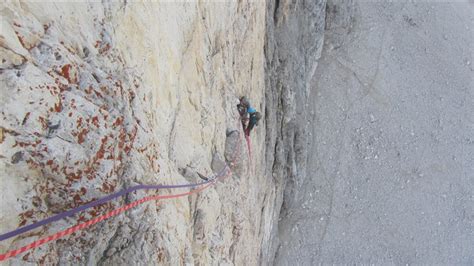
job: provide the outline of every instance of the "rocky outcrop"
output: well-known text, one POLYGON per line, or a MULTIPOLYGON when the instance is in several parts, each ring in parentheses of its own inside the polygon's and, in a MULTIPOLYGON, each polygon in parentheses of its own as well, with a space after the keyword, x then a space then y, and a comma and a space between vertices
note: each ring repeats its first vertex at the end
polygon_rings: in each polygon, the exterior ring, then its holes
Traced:
MULTIPOLYGON (((92 227, 20 255, 7 262, 13 264, 37 263, 52 264, 213 264, 220 263, 257 265, 267 226, 259 226, 273 221, 273 209, 266 207, 271 199, 264 167, 265 121, 252 136, 252 163, 249 165, 248 152, 244 140, 231 131, 241 132, 235 107, 239 95, 247 95, 258 109, 264 109, 264 61, 265 3, 226 2, 217 4, 187 3, 180 4, 132 3, 27 3, 11 1, 2 5, 1 62, 0 194, 1 200, 0 229, 3 233, 137 184, 177 184, 200 181, 196 173, 211 175, 231 157, 230 147, 240 147, 240 155, 232 176, 203 192, 192 197, 148 203, 92 227)), ((0 243, 0 253, 16 248, 147 195, 176 193, 184 190, 167 191, 142 191, 0 243)))
MULTIPOLYGON (((36 263, 55 264, 217 264, 271 264, 278 247, 278 219, 297 194, 296 185, 306 178, 308 111, 309 84, 317 65, 323 41, 326 1, 275 1, 250 3, 243 2, 162 4, 146 3, 27 3, 11 1, 2 5, 1 60, 0 190, 1 194, 0 232, 5 232, 91 201, 113 192, 138 184, 177 184, 200 181, 199 175, 213 175, 226 164, 233 166, 233 174, 224 181, 197 195, 184 198, 146 204, 80 232, 8 260, 12 264, 36 263), (257 109, 262 110, 265 118, 250 139, 251 154, 242 138, 235 106, 240 95, 247 95, 257 109), (240 151, 236 162, 232 158, 237 146, 240 151)), ((139 198, 156 193, 167 194, 177 191, 139 191, 91 210, 0 243, 0 253, 13 249, 139 198)))
POLYGON ((324 37, 325 15, 326 1, 281 1, 277 0, 268 2, 267 7, 265 53, 266 62, 265 67, 265 84, 266 116, 267 134, 265 140, 267 148, 265 156, 267 176, 272 177, 272 193, 268 203, 273 211, 272 219, 275 223, 269 221, 264 225, 272 227, 262 231, 270 233, 264 237, 270 244, 262 252, 262 263, 271 263, 279 245, 278 230, 278 221, 280 213, 288 211, 287 207, 297 195, 296 185, 306 179, 306 168, 308 137, 308 127, 311 118, 308 112, 308 101, 310 90, 310 82, 317 66, 317 62, 321 52, 324 37))

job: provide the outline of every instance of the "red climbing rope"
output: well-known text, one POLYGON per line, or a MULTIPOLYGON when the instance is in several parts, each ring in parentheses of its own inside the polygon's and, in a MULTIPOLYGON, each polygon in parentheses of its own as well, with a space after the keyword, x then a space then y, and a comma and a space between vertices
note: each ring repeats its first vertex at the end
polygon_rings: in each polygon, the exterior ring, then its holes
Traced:
MULTIPOLYGON (((43 238, 37 240, 29 244, 16 249, 12 250, 0 255, 0 261, 3 261, 7 259, 50 242, 83 229, 110 218, 148 201, 155 200, 175 198, 186 196, 199 192, 209 187, 214 184, 220 179, 224 179, 232 173, 230 169, 227 168, 224 175, 218 176, 211 182, 206 184, 200 188, 178 194, 148 196, 118 208, 98 217, 97 217, 86 222, 81 223, 43 238)), ((241 136, 240 133, 237 143, 237 148, 234 152, 234 157, 229 166, 233 167, 240 153, 240 146, 241 136)))
POLYGON ((252 153, 251 144, 250 137, 249 135, 245 135, 246 141, 247 142, 247 146, 249 154, 249 161, 250 169, 253 169, 252 164, 252 153))
POLYGON ((205 186, 201 188, 189 191, 189 192, 171 195, 158 195, 145 197, 141 199, 111 211, 105 214, 88 221, 79 224, 68 228, 64 230, 44 238, 42 238, 22 247, 8 252, 0 255, 0 261, 2 261, 27 251, 30 250, 57 239, 83 229, 114 216, 143 203, 148 201, 162 199, 176 198, 189 195, 200 192, 213 184, 214 183, 210 183, 205 186))

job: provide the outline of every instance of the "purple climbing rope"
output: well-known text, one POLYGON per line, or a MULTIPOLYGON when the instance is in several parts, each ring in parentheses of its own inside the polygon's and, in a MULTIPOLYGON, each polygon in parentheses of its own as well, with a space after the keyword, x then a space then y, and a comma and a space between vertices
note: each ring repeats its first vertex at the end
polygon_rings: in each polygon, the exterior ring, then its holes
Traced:
POLYGON ((227 164, 213 177, 209 177, 207 181, 196 183, 177 185, 140 185, 134 186, 129 188, 109 195, 81 206, 75 208, 55 215, 51 217, 38 221, 32 224, 21 227, 7 233, 0 235, 0 241, 2 241, 32 230, 34 229, 70 216, 88 209, 105 203, 114 199, 135 191, 138 190, 144 190, 148 189, 157 190, 162 189, 185 188, 190 188, 199 186, 207 184, 213 182, 222 176, 227 170, 229 168, 227 164))
POLYGON ((85 210, 102 204, 129 193, 133 192, 137 190, 150 189, 156 190, 161 189, 186 188, 201 186, 214 181, 215 179, 219 177, 225 172, 228 167, 226 164, 221 171, 213 177, 208 180, 203 182, 187 184, 177 185, 140 185, 134 186, 129 188, 109 195, 81 206, 75 208, 55 215, 51 217, 47 218, 26 226, 21 227, 7 233, 0 235, 0 241, 2 241, 18 235, 32 230, 39 227, 53 222, 73 215, 77 213, 85 210))

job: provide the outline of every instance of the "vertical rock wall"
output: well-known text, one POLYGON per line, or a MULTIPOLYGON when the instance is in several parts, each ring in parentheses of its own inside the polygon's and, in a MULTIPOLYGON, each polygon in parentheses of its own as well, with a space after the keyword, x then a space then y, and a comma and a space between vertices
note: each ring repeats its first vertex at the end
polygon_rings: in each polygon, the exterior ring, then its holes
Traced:
MULTIPOLYGON (((257 128, 251 138, 253 159, 250 165, 245 142, 232 134, 225 141, 228 130, 240 130, 235 107, 239 95, 247 95, 258 110, 264 110, 264 62, 265 3, 230 2, 214 4, 192 3, 175 4, 137 3, 27 3, 11 1, 1 6, 2 26, 0 40, 1 57, 0 178, 1 202, 0 229, 3 233, 91 201, 136 184, 177 184, 200 181, 195 172, 209 175, 217 171, 232 148, 239 145, 242 152, 233 176, 196 196, 146 204, 87 229, 13 258, 7 263, 84 264, 179 264, 190 263, 206 265, 219 263, 257 264, 266 227, 261 225, 272 221, 273 210, 263 211, 271 196, 266 196, 268 183, 264 175, 265 121, 257 128)), ((0 243, 2 253, 86 220, 155 191, 142 191, 0 243)), ((159 191, 163 195, 185 190, 159 191)))
POLYGON ((267 3, 265 54, 265 86, 267 134, 265 140, 267 148, 265 156, 267 176, 272 177, 272 197, 268 204, 272 206, 273 214, 272 220, 276 223, 269 222, 265 225, 272 227, 264 231, 270 233, 264 237, 272 244, 265 247, 262 253, 262 263, 272 263, 279 244, 278 231, 278 220, 281 212, 287 212, 287 207, 297 195, 296 186, 306 178, 306 167, 308 139, 308 128, 311 118, 307 111, 308 99, 310 91, 309 83, 315 71, 321 52, 324 37, 325 15, 326 1, 286 1, 276 0, 267 3))

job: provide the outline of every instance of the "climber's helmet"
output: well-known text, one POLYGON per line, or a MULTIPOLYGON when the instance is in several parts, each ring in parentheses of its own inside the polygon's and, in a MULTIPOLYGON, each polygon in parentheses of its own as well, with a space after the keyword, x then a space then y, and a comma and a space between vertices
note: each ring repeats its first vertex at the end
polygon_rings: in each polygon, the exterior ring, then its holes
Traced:
POLYGON ((242 96, 240 99, 240 103, 245 106, 248 107, 250 104, 247 97, 246 96, 242 96))

